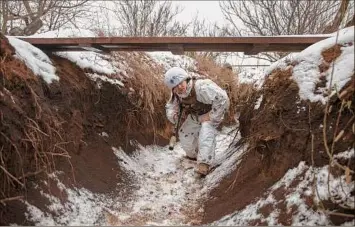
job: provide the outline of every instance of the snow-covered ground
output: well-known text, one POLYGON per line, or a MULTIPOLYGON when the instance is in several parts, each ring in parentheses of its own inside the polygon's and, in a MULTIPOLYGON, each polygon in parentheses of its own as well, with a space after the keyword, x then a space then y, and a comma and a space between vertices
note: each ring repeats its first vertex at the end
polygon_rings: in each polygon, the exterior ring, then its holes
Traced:
POLYGON ((236 162, 243 152, 232 153, 228 147, 235 135, 236 130, 231 128, 224 128, 217 138, 216 162, 217 168, 205 178, 200 178, 195 173, 194 169, 195 163, 184 158, 185 154, 178 142, 172 152, 168 147, 152 146, 142 146, 138 144, 139 148, 130 157, 120 148, 112 147, 120 166, 128 172, 135 183, 133 192, 129 198, 123 198, 120 194, 112 196, 92 193, 85 189, 68 189, 56 178, 59 173, 49 176, 56 180, 58 186, 68 197, 68 201, 63 204, 59 199, 51 195, 41 192, 51 202, 46 212, 26 202, 27 208, 26 217, 37 225, 154 225, 186 225, 193 224, 203 212, 199 199, 203 199, 211 189, 215 187, 222 178, 234 170, 236 162))
MULTIPOLYGON (((281 212, 280 207, 284 207, 290 215, 289 225, 298 226, 334 225, 329 219, 329 215, 326 212, 314 209, 313 204, 308 202, 313 199, 316 205, 321 200, 333 199, 339 204, 350 209, 355 209, 355 198, 349 193, 354 190, 355 182, 346 180, 345 176, 336 177, 329 173, 328 165, 320 168, 313 168, 305 164, 305 162, 300 162, 298 166, 288 171, 283 178, 267 190, 261 198, 256 198, 254 202, 243 209, 232 214, 225 216, 220 220, 213 223, 211 225, 232 226, 247 226, 257 221, 263 225, 280 225, 280 219, 285 218, 280 215, 285 215, 285 211, 281 212), (261 209, 269 206, 269 211, 264 215, 261 209), (297 184, 292 186, 290 184, 297 184)), ((354 148, 339 154, 335 158, 346 156, 349 158, 354 158, 354 148)), ((344 223, 344 225, 355 226, 355 220, 344 223)))

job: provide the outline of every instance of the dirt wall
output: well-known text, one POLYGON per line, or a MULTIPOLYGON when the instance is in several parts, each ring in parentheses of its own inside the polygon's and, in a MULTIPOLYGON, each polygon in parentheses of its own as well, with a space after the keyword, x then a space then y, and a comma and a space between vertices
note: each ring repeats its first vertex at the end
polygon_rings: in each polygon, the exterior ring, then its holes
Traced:
MULTIPOLYGON (((43 186, 45 190, 64 200, 67 195, 60 195, 60 191, 47 179, 46 174, 56 170, 65 172, 61 180, 68 186, 84 187, 93 192, 104 193, 111 193, 124 188, 117 188, 117 184, 124 181, 127 186, 124 191, 129 194, 129 181, 124 172, 120 170, 111 146, 121 147, 128 153, 136 149, 129 142, 132 138, 142 144, 167 144, 167 140, 155 133, 153 129, 164 131, 168 123, 160 120, 158 125, 141 124, 147 119, 142 116, 129 124, 127 122, 135 118, 137 113, 142 112, 128 95, 128 88, 122 88, 103 81, 101 88, 84 74, 89 71, 83 70, 73 63, 60 57, 47 53, 52 61, 60 80, 47 84, 41 77, 37 76, 22 62, 14 57, 15 51, 9 44, 7 39, 1 34, 0 69, 0 96, 1 122, 0 149, 1 165, 6 171, 0 171, 0 181, 5 182, 0 190, 0 224, 18 223, 31 224, 26 222, 24 217, 25 205, 19 200, 26 200, 42 208, 48 202, 35 190, 30 186, 33 181, 43 186), (41 178, 49 181, 48 186, 42 185, 41 178), (101 136, 103 132, 107 133, 109 137, 101 136)), ((151 113, 152 118, 161 119, 161 112, 151 113)))
MULTIPOLYGON (((344 151, 353 147, 355 139, 350 125, 354 124, 354 114, 355 108, 353 104, 355 100, 353 87, 355 82, 354 76, 338 94, 331 97, 328 106, 317 103, 301 100, 298 94, 299 88, 297 84, 292 78, 292 64, 284 70, 276 70, 268 76, 262 88, 247 105, 243 106, 240 117, 240 129, 243 142, 247 144, 249 150, 243 158, 241 163, 235 171, 222 181, 220 185, 211 192, 212 199, 206 201, 204 223, 209 223, 235 211, 242 209, 275 183, 291 168, 297 166, 300 161, 305 160, 307 165, 323 166, 329 163, 330 159, 326 151, 327 146, 333 154, 344 151), (262 101, 259 108, 255 109, 256 102, 262 94, 262 101), (343 137, 335 142, 335 137, 344 129, 343 137)), ((334 61, 340 54, 334 54, 329 61, 334 61)), ((325 87, 325 83, 322 81, 316 85, 325 87)), ((320 70, 324 70, 321 64, 320 70)), ((354 165, 350 164, 354 170, 354 165)))

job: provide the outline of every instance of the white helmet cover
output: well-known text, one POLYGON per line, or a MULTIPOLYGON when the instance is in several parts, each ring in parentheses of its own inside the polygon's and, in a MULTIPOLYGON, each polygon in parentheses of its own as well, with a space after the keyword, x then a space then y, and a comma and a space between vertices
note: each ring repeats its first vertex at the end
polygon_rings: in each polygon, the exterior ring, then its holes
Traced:
POLYGON ((172 67, 165 73, 164 77, 164 83, 171 89, 173 88, 189 77, 187 72, 183 69, 179 67, 172 67))

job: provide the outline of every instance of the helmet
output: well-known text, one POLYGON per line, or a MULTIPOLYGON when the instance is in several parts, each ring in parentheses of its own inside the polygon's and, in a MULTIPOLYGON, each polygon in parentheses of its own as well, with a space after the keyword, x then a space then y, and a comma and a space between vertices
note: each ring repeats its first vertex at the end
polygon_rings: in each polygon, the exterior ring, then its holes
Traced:
POLYGON ((172 67, 165 73, 164 78, 164 83, 171 89, 173 88, 189 77, 187 72, 183 69, 179 67, 172 67))
POLYGON ((231 70, 233 70, 233 68, 231 64, 227 63, 226 63, 222 66, 225 68, 231 70))

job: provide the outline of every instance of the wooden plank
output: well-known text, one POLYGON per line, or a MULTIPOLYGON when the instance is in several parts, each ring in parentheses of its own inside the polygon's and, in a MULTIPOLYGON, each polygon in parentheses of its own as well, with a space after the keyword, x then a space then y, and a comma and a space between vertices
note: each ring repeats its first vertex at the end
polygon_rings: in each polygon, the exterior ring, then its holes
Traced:
POLYGON ((91 37, 69 38, 35 38, 21 37, 21 39, 28 42, 41 49, 48 51, 73 51, 92 50, 97 52, 102 51, 170 51, 176 54, 182 54, 186 51, 200 51, 223 52, 245 52, 249 54, 255 54, 261 52, 288 52, 301 51, 314 43, 330 37, 326 35, 320 35, 316 36, 297 36, 253 37, 91 37))

